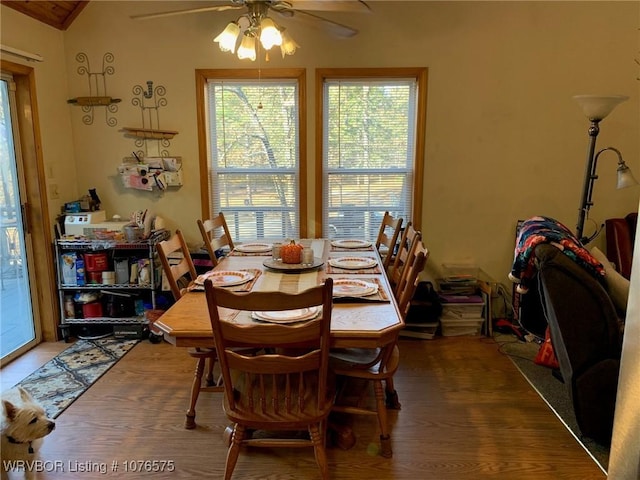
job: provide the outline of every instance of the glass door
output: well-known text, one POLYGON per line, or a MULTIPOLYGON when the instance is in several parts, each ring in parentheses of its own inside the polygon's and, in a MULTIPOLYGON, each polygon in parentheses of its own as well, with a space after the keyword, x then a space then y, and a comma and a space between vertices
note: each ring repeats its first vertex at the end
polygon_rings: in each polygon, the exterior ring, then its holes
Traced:
POLYGON ((15 113, 15 100, 13 84, 10 77, 3 75, 0 84, 0 361, 4 361, 29 349, 38 341, 40 333, 34 321, 28 263, 27 259, 33 257, 26 254, 30 249, 30 239, 28 229, 23 220, 26 206, 20 198, 26 198, 21 167, 20 146, 15 113))

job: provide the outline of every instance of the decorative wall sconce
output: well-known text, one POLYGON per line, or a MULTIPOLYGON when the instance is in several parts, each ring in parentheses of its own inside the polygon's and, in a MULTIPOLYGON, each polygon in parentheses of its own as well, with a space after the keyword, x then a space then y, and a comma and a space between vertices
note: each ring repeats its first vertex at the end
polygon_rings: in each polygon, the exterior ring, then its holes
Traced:
POLYGON ((123 130, 127 136, 135 138, 135 145, 140 149, 137 153, 140 157, 155 156, 166 157, 170 156, 168 150, 170 144, 170 140, 178 133, 177 131, 160 129, 160 120, 159 109, 167 105, 167 101, 165 97, 166 91, 165 87, 159 85, 154 87, 153 81, 146 81, 146 87, 139 85, 133 86, 133 93, 132 104, 140 109, 142 127, 138 128, 132 127, 123 127, 123 130), (156 147, 154 152, 149 153, 149 140, 156 142, 156 147))
POLYGON ((114 61, 114 57, 112 53, 105 53, 103 57, 102 66, 102 70, 98 71, 92 71, 90 65, 87 55, 79 52, 76 56, 76 61, 81 64, 76 71, 81 75, 86 75, 88 86, 88 96, 82 97, 78 97, 68 100, 69 104, 80 106, 85 114, 82 119, 83 123, 87 125, 92 125, 94 120, 94 107, 101 106, 105 107, 105 117, 107 125, 112 127, 117 124, 117 119, 109 114, 115 114, 118 109, 117 104, 122 100, 107 95, 106 76, 115 74, 115 67, 111 65, 114 61))

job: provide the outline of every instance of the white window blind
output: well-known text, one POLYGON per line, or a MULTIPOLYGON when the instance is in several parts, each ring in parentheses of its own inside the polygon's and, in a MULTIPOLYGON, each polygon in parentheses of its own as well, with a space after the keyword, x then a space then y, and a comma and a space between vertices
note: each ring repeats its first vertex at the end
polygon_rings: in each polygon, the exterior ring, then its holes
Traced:
POLYGON ((300 213, 298 209, 299 187, 299 120, 298 87, 296 80, 225 80, 217 79, 208 81, 207 88, 208 139, 209 143, 208 170, 209 175, 210 211, 214 213, 223 212, 234 240, 299 238, 300 213))
POLYGON ((375 241, 385 210, 405 219, 405 223, 411 219, 414 179, 417 83, 415 78, 401 79, 376 79, 325 79, 323 87, 323 176, 323 235, 333 238, 361 238, 375 241))

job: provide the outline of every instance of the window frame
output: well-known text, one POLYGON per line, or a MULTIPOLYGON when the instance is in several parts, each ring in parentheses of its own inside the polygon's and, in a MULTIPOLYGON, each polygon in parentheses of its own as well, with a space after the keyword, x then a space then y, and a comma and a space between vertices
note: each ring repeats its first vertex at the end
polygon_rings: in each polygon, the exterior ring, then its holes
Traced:
POLYGON ((196 80, 197 122, 198 133, 200 176, 201 210, 203 219, 211 218, 212 214, 218 212, 211 212, 210 202, 208 156, 209 150, 209 142, 207 128, 207 121, 206 94, 208 81, 222 79, 242 81, 263 79, 268 80, 297 80, 298 96, 298 111, 299 117, 298 134, 299 182, 297 199, 300 237, 305 239, 308 234, 307 224, 308 220, 306 192, 307 192, 307 122, 306 95, 306 68, 286 68, 284 69, 196 69, 196 80))
POLYGON ((415 146, 413 164, 412 213, 412 219, 405 219, 404 223, 411 221, 416 231, 421 229, 424 171, 426 124, 427 90, 428 69, 424 67, 407 67, 405 68, 323 68, 315 70, 315 99, 316 121, 315 142, 316 146, 315 169, 315 223, 314 228, 317 236, 323 232, 323 226, 324 205, 323 201, 324 175, 323 163, 324 155, 324 129, 325 123, 324 86, 325 80, 348 79, 376 80, 383 78, 414 78, 417 84, 415 146))

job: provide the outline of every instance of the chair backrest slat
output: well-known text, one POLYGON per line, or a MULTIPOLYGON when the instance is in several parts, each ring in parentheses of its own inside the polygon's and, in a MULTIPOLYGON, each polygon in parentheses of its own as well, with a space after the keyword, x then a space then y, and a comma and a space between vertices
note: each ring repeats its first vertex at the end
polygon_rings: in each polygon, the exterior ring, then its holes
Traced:
POLYGON ((160 242, 157 246, 157 252, 175 300, 180 298, 190 283, 198 277, 187 245, 181 230, 176 230, 175 234, 168 239, 160 242), (182 255, 179 261, 177 254, 182 255))
POLYGON ((415 256, 415 252, 418 245, 417 240, 421 240, 421 232, 415 230, 411 222, 408 222, 404 229, 398 246, 398 250, 393 263, 388 272, 394 294, 398 300, 398 289, 404 278, 408 272, 408 267, 413 261, 415 256))
POLYGON ((398 304, 399 310, 402 316, 406 318, 410 303, 414 295, 420 280, 420 274, 424 269, 429 255, 429 251, 424 245, 422 240, 418 240, 413 261, 410 265, 406 275, 398 289, 397 299, 399 297, 398 304))
POLYGON ((403 219, 394 217, 387 211, 386 211, 382 220, 375 246, 382 256, 383 262, 383 267, 387 269, 394 257, 394 252, 402 225, 403 219))
POLYGON ((216 216, 210 219, 202 220, 197 220, 198 225, 205 247, 214 266, 218 264, 217 258, 215 252, 224 247, 228 247, 231 251, 234 247, 234 243, 228 228, 224 214, 220 211, 216 216))

